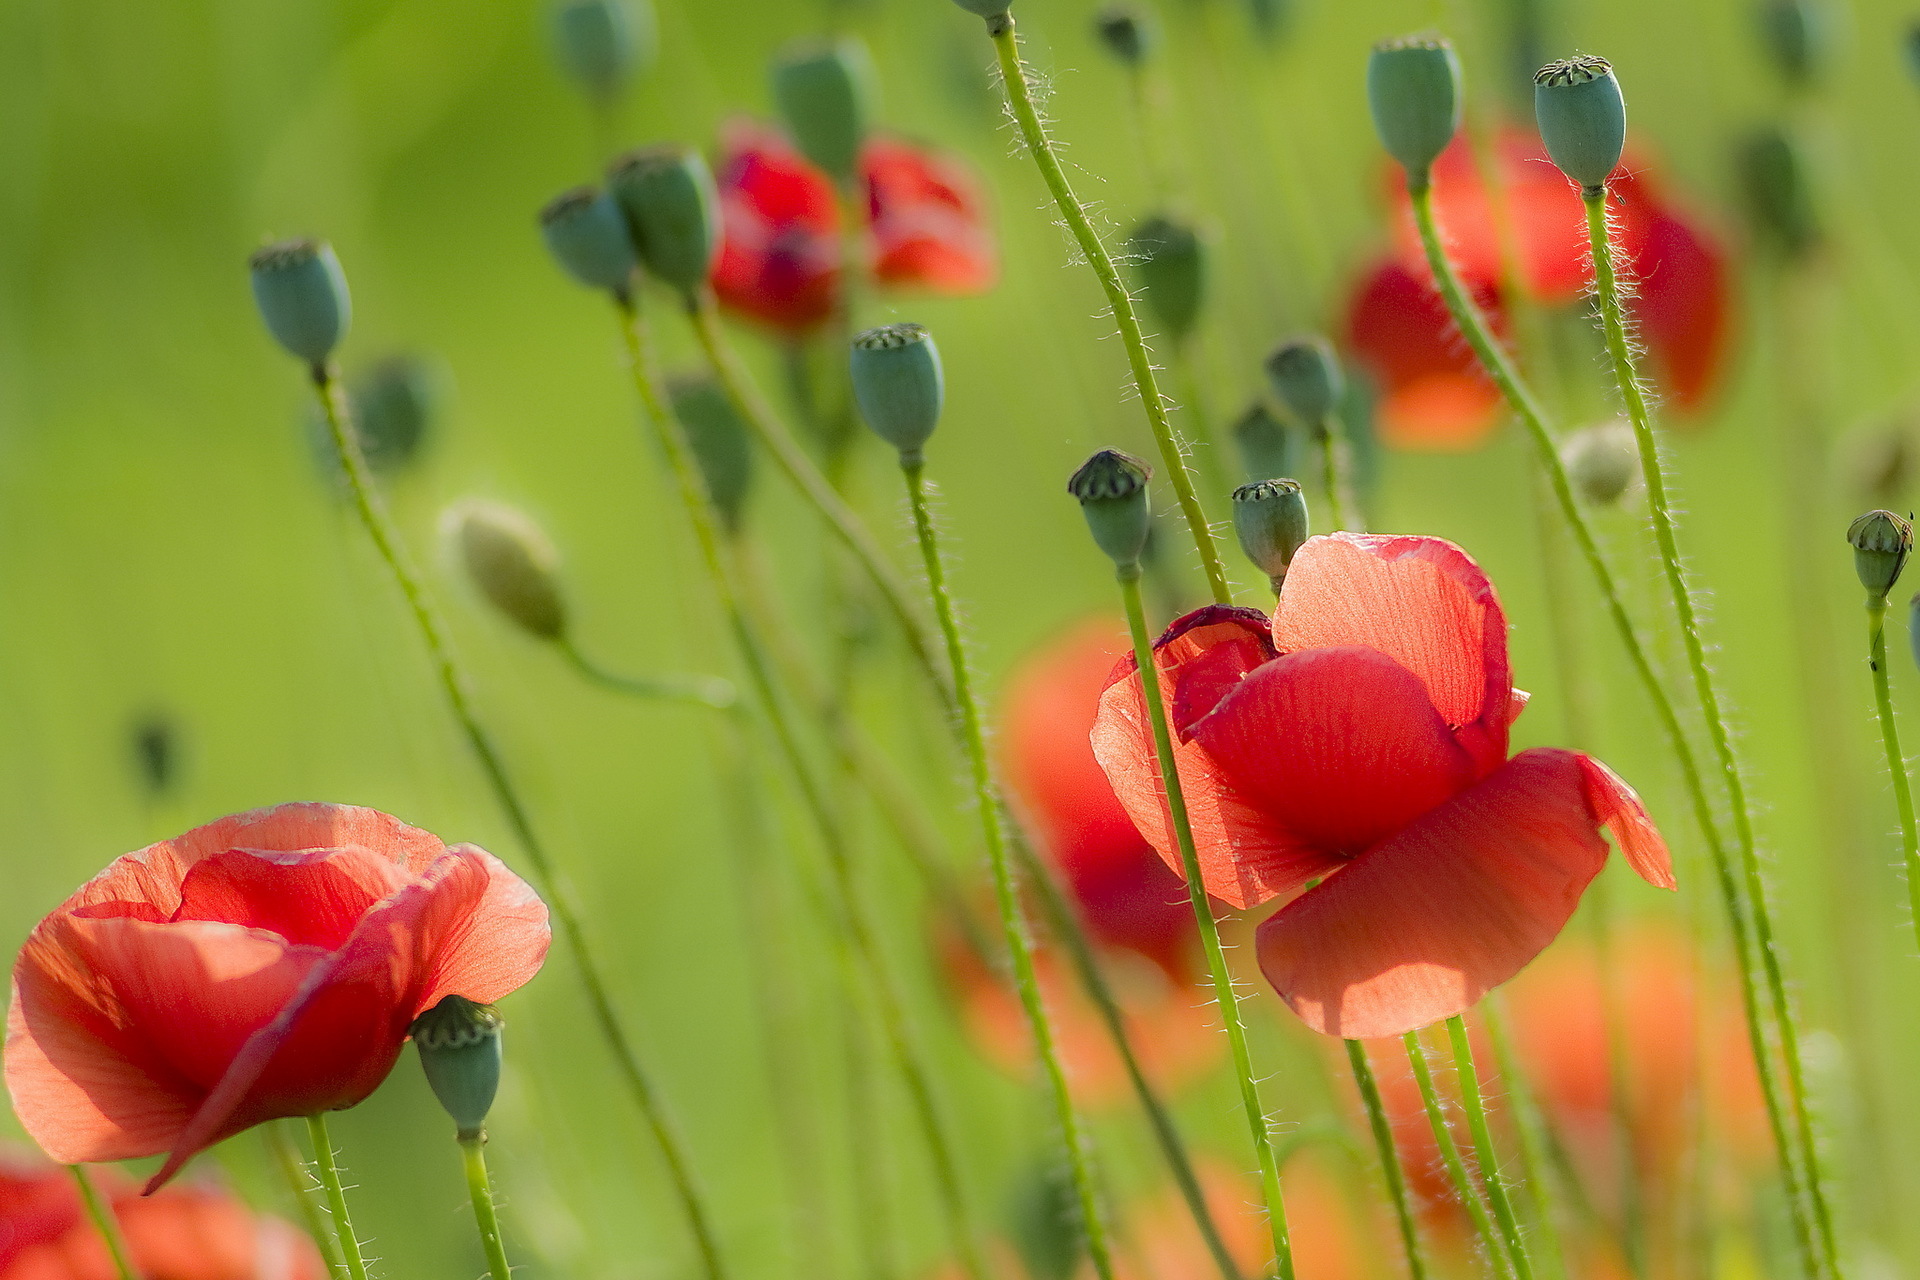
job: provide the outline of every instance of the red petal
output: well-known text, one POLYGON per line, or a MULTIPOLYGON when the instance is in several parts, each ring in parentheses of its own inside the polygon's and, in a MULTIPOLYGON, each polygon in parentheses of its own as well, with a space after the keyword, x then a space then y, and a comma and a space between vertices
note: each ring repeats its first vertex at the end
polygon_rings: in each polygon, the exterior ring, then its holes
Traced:
POLYGON ((1262 973, 1304 1022, 1324 1034, 1360 1039, 1401 1034, 1459 1013, 1518 972, 1557 936, 1607 857, 1582 760, 1576 753, 1545 749, 1523 752, 1497 772, 1352 861, 1346 868, 1274 915, 1257 932, 1262 973))
POLYGON ((1254 670, 1193 729, 1193 739, 1207 751, 1239 793, 1307 841, 1330 852, 1352 855, 1379 841, 1453 795, 1472 780, 1474 766, 1434 708, 1420 679, 1380 651, 1358 645, 1312 649, 1280 657, 1254 670))
POLYGON ((181 886, 182 900, 173 920, 221 921, 276 933, 287 941, 332 950, 344 943, 365 911, 407 882, 406 870, 388 858, 363 848, 317 849, 286 853, 236 848, 202 860, 190 869, 181 886))
POLYGON ((1649 349, 1659 384, 1681 410, 1698 410, 1708 398, 1725 362, 1729 324, 1728 271, 1724 254, 1702 231, 1665 209, 1656 209, 1649 220, 1641 247, 1634 255, 1630 268, 1638 284, 1632 310, 1649 349))
POLYGON ((992 242, 985 229, 981 201, 972 177, 958 161, 897 141, 881 139, 870 142, 863 151, 862 164, 867 185, 871 234, 875 249, 874 273, 881 282, 898 286, 916 286, 943 293, 973 293, 992 286, 997 269, 992 242))
POLYGON ((1274 641, 1282 652, 1327 646, 1362 645, 1388 655, 1421 679, 1435 708, 1484 775, 1506 760, 1512 686, 1504 615, 1490 579, 1462 549, 1444 539, 1339 533, 1308 539, 1291 564, 1274 618, 1274 641))
POLYGON ((0 1276, 27 1249, 57 1240, 81 1222, 82 1207, 74 1184, 64 1171, 40 1162, 13 1158, 10 1151, 0 1147, 0 1276))
POLYGON ((1654 886, 1671 890, 1677 888, 1669 851, 1636 792, 1604 763, 1585 755, 1579 757, 1585 775, 1587 801, 1599 822, 1608 828, 1624 858, 1637 874, 1654 886))
MULTIPOLYGON (((1382 392, 1379 414, 1383 439, 1398 448, 1458 450, 1478 446, 1500 420, 1501 395, 1477 364, 1422 264, 1412 267, 1389 261, 1378 265, 1355 290, 1346 315, 1347 343, 1356 361, 1372 373, 1382 392)), ((1488 277, 1468 276, 1467 286, 1498 332, 1505 328, 1498 291, 1488 277)))
POLYGON ((722 244, 710 282, 726 307, 801 337, 829 319, 837 306, 842 250, 839 213, 830 178, 810 164, 773 131, 746 122, 729 127, 716 177, 721 202, 722 244))

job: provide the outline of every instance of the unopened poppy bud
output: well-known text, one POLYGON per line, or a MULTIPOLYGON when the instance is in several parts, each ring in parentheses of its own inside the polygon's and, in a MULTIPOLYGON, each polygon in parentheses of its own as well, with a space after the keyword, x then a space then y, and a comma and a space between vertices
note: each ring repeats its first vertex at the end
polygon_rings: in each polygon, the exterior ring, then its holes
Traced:
POLYGON ((1265 372, 1282 406, 1303 426, 1318 435, 1334 412, 1344 393, 1344 379, 1338 359, 1329 343, 1319 337, 1306 337, 1285 342, 1275 349, 1264 362, 1265 372))
POLYGON ((1740 154, 1740 170, 1750 218, 1757 232, 1788 258, 1798 258, 1819 245, 1821 232, 1803 152, 1790 135, 1775 127, 1765 127, 1746 142, 1740 154))
POLYGON ((557 581, 559 555, 540 528, 520 512, 497 503, 472 500, 450 509, 446 522, 465 570, 491 604, 516 624, 540 639, 553 640, 565 634, 568 613, 557 581))
POLYGON ((772 70, 773 97, 799 152, 845 188, 853 187, 859 175, 859 157, 871 117, 875 75, 866 46, 855 38, 841 37, 830 41, 808 40, 789 46, 777 59, 772 70))
POLYGON ((590 288, 605 289, 622 296, 628 291, 637 260, 632 237, 620 208, 608 194, 584 185, 565 192, 548 203, 539 215, 543 238, 555 260, 578 282, 590 288))
POLYGON ((1133 282, 1158 325, 1175 344, 1185 341, 1197 322, 1205 296, 1207 257, 1204 241, 1192 226, 1163 216, 1153 216, 1140 223, 1128 237, 1127 248, 1133 282))
POLYGON ((478 1140, 496 1095, 502 1067, 501 1033, 504 1021, 491 1006, 479 1004, 458 995, 450 995, 416 1018, 409 1029, 430 1087, 455 1124, 461 1141, 478 1140))
POLYGON ((681 423, 713 503, 729 532, 739 530, 753 475, 753 458, 749 430, 718 383, 709 377, 695 376, 671 380, 667 388, 674 415, 681 423))
POLYGON ((638 254, 652 275, 690 295, 706 282, 719 249, 718 197, 711 172, 699 153, 677 145, 634 150, 615 162, 608 174, 608 189, 626 216, 638 254))
POLYGON ((898 450, 902 465, 918 465, 924 445, 936 429, 944 400, 943 374, 938 349, 928 330, 918 324, 900 323, 867 330, 854 338, 850 355, 851 386, 862 417, 874 432, 898 450))
POLYGON ((653 10, 647 0, 559 0, 551 9, 550 26, 555 55, 563 71, 597 102, 606 103, 623 93, 638 70, 652 61, 657 40, 653 10))
POLYGON ((1294 555, 1309 536, 1309 511, 1300 485, 1292 479, 1279 478, 1260 481, 1237 488, 1232 495, 1234 522, 1240 546, 1254 566, 1267 575, 1277 590, 1294 555))
POLYGON ((1871 598, 1884 600, 1900 576, 1913 545, 1913 530, 1910 521, 1890 511, 1877 509, 1857 517, 1848 528, 1847 538, 1854 550, 1857 576, 1871 598))
POLYGON ((1603 187, 1619 162, 1625 143, 1626 113, 1622 92, 1609 62, 1599 57, 1583 55, 1548 63, 1535 74, 1535 112, 1540 135, 1552 161, 1571 179, 1589 192, 1603 187))
POLYGON ((1154 49, 1156 34, 1143 11, 1126 0, 1117 0, 1100 9, 1094 19, 1095 34, 1104 46, 1117 60, 1131 67, 1141 65, 1154 49))
POLYGON ((1461 120, 1460 65, 1451 44, 1442 37, 1414 36, 1384 42, 1374 47, 1368 63, 1367 90, 1372 119, 1383 146, 1406 170, 1409 187, 1417 192, 1429 186, 1431 166, 1459 130, 1461 120))
POLYGON ((1151 528, 1151 510, 1148 482, 1152 471, 1144 462, 1118 450, 1107 449, 1094 454, 1071 477, 1067 489, 1079 502, 1095 542, 1123 572, 1137 569, 1151 528))
POLYGON ((1807 0, 1763 0, 1758 13, 1760 36, 1771 59, 1785 82, 1796 86, 1805 84, 1816 78, 1823 69, 1830 46, 1831 28, 1830 16, 1823 5, 1807 0))
POLYGON ((1295 444, 1293 432, 1270 411, 1265 403, 1256 400, 1233 425, 1232 432, 1249 480, 1258 480, 1288 475, 1295 470, 1295 444))
POLYGON ((1563 464, 1575 489, 1585 501, 1597 506, 1609 506, 1619 501, 1640 475, 1637 442, 1630 424, 1617 420, 1583 428, 1570 434, 1560 450, 1563 464))
POLYGON ((298 239, 272 244, 254 252, 249 259, 251 285, 257 307, 272 337, 291 354, 317 366, 324 364, 349 328, 351 316, 350 294, 344 274, 332 247, 322 240, 298 239))

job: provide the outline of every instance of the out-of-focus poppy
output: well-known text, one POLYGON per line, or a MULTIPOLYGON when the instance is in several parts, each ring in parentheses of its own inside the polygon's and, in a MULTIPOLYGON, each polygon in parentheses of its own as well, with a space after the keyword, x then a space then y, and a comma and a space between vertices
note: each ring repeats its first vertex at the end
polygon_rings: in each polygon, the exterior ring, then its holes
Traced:
MULTIPOLYGON (((1242 909, 1281 895, 1292 899, 1257 930, 1261 969, 1283 999, 1313 1030, 1354 1039, 1399 1034, 1458 1013, 1516 974, 1558 934, 1609 853, 1600 829, 1609 828, 1633 869, 1656 885, 1673 886, 1667 849, 1632 789, 1598 761, 1575 751, 1532 749, 1508 759, 1508 730, 1523 701, 1512 686, 1504 615, 1488 578, 1460 548, 1439 538, 1342 534, 1310 539, 1295 557, 1271 621, 1255 610, 1210 606, 1176 621, 1154 646, 1204 879, 1212 894, 1242 909)), ((1127 657, 1112 674, 1092 740, 1096 755, 1139 830, 1174 867, 1179 860, 1137 672, 1127 657)))
POLYGON ((474 845, 453 845, 371 809, 325 804, 289 804, 229 817, 119 858, 35 927, 15 963, 6 1042, 5 1078, 21 1123, 47 1153, 65 1164, 169 1154, 148 1189, 164 1184, 197 1151, 262 1121, 352 1106, 367 1097, 390 1072, 415 1017, 451 993, 490 1003, 522 985, 538 971, 550 942, 546 908, 525 882, 474 845))
MULTIPOLYGON (((1282 1175, 1296 1273, 1324 1280, 1355 1280, 1379 1273, 1368 1239, 1386 1238, 1379 1230, 1362 1230, 1365 1221, 1339 1183, 1312 1152, 1300 1152, 1287 1162, 1282 1175)), ((1116 1280, 1210 1280, 1220 1274, 1178 1189, 1168 1186, 1156 1197, 1137 1206, 1121 1226, 1128 1240, 1116 1262, 1116 1280)), ((1261 1276, 1271 1263, 1273 1249, 1258 1183, 1213 1161, 1202 1161, 1196 1170, 1206 1202, 1227 1248, 1244 1276, 1261 1276)), ((1090 1265, 1081 1280, 1092 1277, 1090 1265)))

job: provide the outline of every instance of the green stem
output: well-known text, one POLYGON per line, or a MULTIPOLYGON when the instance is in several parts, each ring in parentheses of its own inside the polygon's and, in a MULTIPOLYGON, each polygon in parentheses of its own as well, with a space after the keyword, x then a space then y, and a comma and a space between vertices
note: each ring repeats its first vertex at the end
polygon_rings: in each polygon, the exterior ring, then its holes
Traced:
POLYGON ((345 1275, 352 1280, 367 1280, 367 1268, 352 1224, 339 1169, 336 1163, 324 1112, 316 1112, 306 1118, 318 1178, 326 1194, 335 1232, 341 1248, 345 1275))
POLYGON ((632 1045, 589 946, 579 909, 537 833, 492 737, 473 710, 465 677, 453 658, 442 623, 404 551, 397 532, 367 468, 356 433, 349 428, 343 393, 331 367, 316 364, 311 371, 333 442, 363 524, 408 604, 453 714, 479 763, 499 806, 527 856, 538 887, 571 951, 598 1028, 662 1155, 709 1280, 722 1280, 726 1273, 704 1198, 692 1174, 690 1158, 652 1079, 632 1045))
POLYGON ((1805 1190, 1813 1208, 1823 1263, 1832 1275, 1840 1275, 1839 1260, 1805 1088, 1798 1023, 1783 978, 1767 891, 1760 870, 1745 784, 1722 710, 1677 544, 1676 526, 1668 501, 1660 456, 1642 386, 1634 367, 1624 319, 1605 210, 1605 187, 1594 187, 1583 192, 1602 325, 1616 378, 1635 433, 1656 541, 1695 688, 1729 800, 1742 879, 1786 1069, 1794 1123, 1804 1169, 1805 1190))
POLYGON ((716 676, 674 674, 655 676, 636 676, 609 670, 585 655, 570 636, 562 635, 555 642, 567 664, 587 681, 608 690, 643 699, 688 702, 720 710, 729 710, 738 706, 738 694, 731 682, 716 676))
POLYGON ((979 707, 973 691, 967 655, 949 588, 925 489, 923 462, 902 455, 901 468, 937 622, 945 640, 974 794, 987 850, 1006 944, 1013 963, 1013 975, 1062 1134, 1091 1262, 1102 1280, 1111 1280, 1113 1269, 1103 1211, 1100 1207, 1087 1137, 1070 1092, 1051 1023, 1040 992, 1031 939, 1021 911, 1000 802, 993 779, 979 707))
POLYGON ((510 1280, 510 1266, 504 1249, 488 1171, 483 1151, 484 1136, 476 1135, 459 1139, 466 1179, 483 1250, 488 1262, 491 1280, 510 1280))
POLYGON ((1211 904, 1203 880, 1167 720, 1155 655, 1146 625, 1139 587, 1139 566, 1121 566, 1118 577, 1167 802, 1176 835, 1189 894, 1230 1045, 1246 1121, 1259 1163, 1279 1280, 1293 1280, 1294 1266, 1277 1160, 1259 1093, 1233 980, 1227 966, 1211 904))
POLYGON ((1556 1206, 1548 1194, 1548 1172, 1552 1165, 1550 1123, 1542 1112, 1536 1092, 1523 1072, 1505 1025, 1501 992, 1494 992, 1480 1007, 1494 1056, 1495 1069, 1504 1086, 1519 1142, 1520 1164, 1530 1208, 1537 1226, 1537 1237, 1543 1244, 1543 1270, 1551 1276, 1566 1276, 1566 1260, 1556 1206))
POLYGON ((1394 1210, 1411 1280, 1425 1280, 1426 1271, 1418 1234, 1417 1224, 1389 1120, 1363 1042, 1349 1038, 1345 1043, 1352 1074, 1366 1110, 1370 1127, 1394 1210))
POLYGON ((1476 1150, 1476 1158, 1492 1209, 1519 1280, 1532 1280, 1533 1268, 1516 1213, 1506 1187, 1488 1120, 1467 1028, 1461 1015, 1453 1015, 1446 1023, 1464 1108, 1476 1150))
POLYGON ((1454 1138, 1433 1080, 1431 1070, 1417 1032, 1407 1032, 1403 1040, 1437 1147, 1459 1199, 1472 1221, 1494 1270, 1506 1280, 1515 1280, 1514 1261, 1504 1246, 1479 1189, 1472 1180, 1454 1138))
POLYGON ((109 1255, 118 1280, 137 1280, 126 1242, 111 1207, 103 1200, 83 1165, 75 1164, 68 1167, 80 1193, 86 1211, 102 1240, 109 1255))
POLYGON ((323 1220, 320 1210, 310 1193, 310 1179, 302 1167, 302 1162, 295 1144, 286 1131, 285 1121, 277 1120, 262 1126, 262 1133, 271 1155, 290 1191, 309 1235, 323 1255, 330 1276, 339 1276, 344 1273, 345 1264, 337 1242, 323 1220))
POLYGON ((1095 274, 1111 308, 1129 359, 1133 381, 1157 446, 1166 476, 1171 484, 1194 541, 1215 602, 1229 605, 1232 595, 1216 539, 1197 496, 1183 443, 1175 435, 1157 383, 1153 362, 1130 297, 1107 250, 1070 185, 1035 106, 1019 54, 1012 16, 1004 13, 986 20, 994 44, 1007 100, 1022 137, 1081 252, 1095 274))
POLYGON ((1920 827, 1917 823, 1911 785, 1900 743, 1890 692, 1884 631, 1884 622, 1887 606, 1885 598, 1870 595, 1867 604, 1869 618, 1870 662, 1881 734, 1901 824, 1903 857, 1915 930, 1920 934, 1920 827))
POLYGON ((1339 419, 1330 414, 1327 419, 1319 424, 1317 431, 1322 453, 1323 486, 1328 504, 1331 530, 1342 530, 1354 528, 1348 521, 1353 509, 1350 494, 1348 473, 1350 468, 1347 448, 1339 419))

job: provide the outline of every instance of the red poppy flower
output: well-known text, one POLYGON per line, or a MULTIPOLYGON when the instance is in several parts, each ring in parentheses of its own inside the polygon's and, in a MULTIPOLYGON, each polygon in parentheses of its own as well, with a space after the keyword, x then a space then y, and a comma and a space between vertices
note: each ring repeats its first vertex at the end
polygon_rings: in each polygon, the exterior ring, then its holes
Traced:
POLYGON ((985 229, 982 203, 970 174, 954 159, 890 139, 874 139, 863 148, 862 167, 867 186, 875 278, 884 285, 960 295, 982 292, 993 285, 998 269, 992 242, 985 229))
MULTIPOLYGON (((1341 534, 1310 539, 1295 557, 1271 622, 1256 610, 1211 606, 1176 621, 1154 646, 1208 891, 1239 908, 1298 893, 1258 929, 1257 948, 1263 973, 1296 1014, 1318 1032, 1354 1038, 1396 1035, 1458 1013, 1517 972, 1556 936, 1608 854, 1601 827, 1610 828, 1631 866, 1653 884, 1673 887, 1668 851, 1634 792, 1604 765, 1578 752, 1535 748, 1508 759, 1508 728, 1524 700, 1511 684, 1504 616, 1490 581, 1463 550, 1439 538, 1341 534)), ((1136 671, 1124 658, 1110 679, 1093 736, 1094 751, 1135 824, 1173 866, 1178 859, 1136 671)))
POLYGON ((451 993, 490 1003, 527 982, 542 964, 549 940, 546 908, 528 886, 491 855, 470 845, 453 846, 374 810, 327 804, 289 804, 230 817, 121 857, 36 926, 14 966, 4 1072, 19 1120, 45 1151, 63 1164, 170 1154, 148 1189, 164 1183, 197 1151, 262 1121, 352 1106, 367 1097, 392 1069, 414 1017, 451 993))

